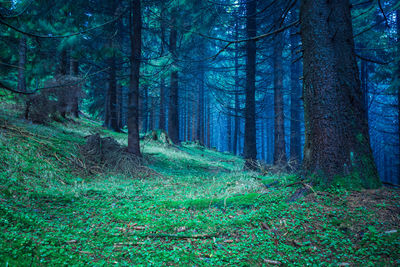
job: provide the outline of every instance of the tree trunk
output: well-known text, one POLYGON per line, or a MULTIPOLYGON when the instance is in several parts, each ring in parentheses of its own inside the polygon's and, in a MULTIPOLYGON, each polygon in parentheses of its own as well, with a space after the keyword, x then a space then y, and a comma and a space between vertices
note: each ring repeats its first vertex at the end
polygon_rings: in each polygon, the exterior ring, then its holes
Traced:
MULTIPOLYGON (((233 146, 233 151, 236 156, 238 153, 238 143, 240 139, 239 136, 240 125, 239 110, 240 105, 239 100, 239 64, 238 60, 239 54, 239 48, 238 43, 235 43, 235 57, 234 61, 235 67, 235 80, 234 107, 235 116, 234 121, 234 125, 233 146)), ((239 35, 238 29, 239 25, 238 22, 236 20, 235 27, 235 37, 237 41, 239 37, 239 35)))
POLYGON ((169 48, 173 58, 172 68, 170 82, 170 92, 169 101, 168 124, 168 134, 171 140, 175 144, 179 144, 179 124, 178 101, 178 74, 176 57, 177 35, 176 22, 174 17, 172 17, 169 44, 169 48))
POLYGON ((291 96, 290 113, 291 120, 290 123, 290 157, 296 166, 296 168, 301 161, 301 130, 300 126, 301 120, 301 101, 300 72, 300 62, 296 56, 296 49, 299 49, 299 38, 296 34, 297 28, 291 28, 290 36, 291 46, 291 57, 290 78, 291 91, 290 98, 291 96), (293 61, 298 60, 295 62, 293 61))
MULTIPOLYGON (((19 40, 19 52, 18 73, 18 89, 21 93, 26 91, 26 81, 25 72, 27 48, 27 41, 25 36, 23 34, 19 40)), ((29 115, 30 107, 31 103, 29 95, 26 99, 25 104, 25 119, 29 120, 29 115)))
POLYGON ((25 69, 26 61, 27 45, 27 41, 25 36, 22 36, 19 40, 19 53, 18 72, 18 90, 21 92, 25 92, 26 90, 26 86, 25 69))
MULTIPOLYGON (((109 84, 108 93, 109 97, 108 102, 109 114, 109 128, 113 130, 114 131, 119 131, 118 127, 117 108, 117 94, 116 89, 117 91, 116 78, 116 66, 115 55, 113 51, 113 55, 109 58, 109 62, 108 64, 110 69, 109 70, 109 84)), ((106 122, 106 126, 107 124, 108 122, 106 122)))
MULTIPOLYGON (((69 71, 68 65, 67 50, 64 48, 61 52, 59 60, 58 71, 58 75, 64 76, 67 75, 68 69, 69 71)), ((61 97, 61 99, 58 99, 58 104, 60 107, 59 109, 62 117, 65 118, 66 118, 66 113, 68 104, 66 101, 65 97, 61 97)))
MULTIPOLYGON (((73 97, 73 101, 72 114, 73 114, 75 118, 79 118, 79 105, 81 94, 81 89, 80 85, 77 85, 76 91, 73 97)), ((70 59, 70 75, 77 77, 79 76, 79 60, 71 56, 70 59)))
POLYGON ((398 133, 398 151, 397 157, 398 161, 397 162, 398 166, 397 173, 397 184, 400 184, 400 10, 397 10, 396 12, 397 42, 397 71, 396 75, 397 81, 397 98, 398 118, 398 123, 397 127, 398 133))
MULTIPOLYGON (((283 61, 282 57, 283 49, 283 33, 278 33, 274 38, 273 50, 273 54, 274 84, 274 165, 284 165, 287 163, 286 148, 285 136, 284 119, 284 112, 283 89, 283 61)), ((276 12, 280 14, 280 11, 276 12)))
POLYGON ((226 118, 227 126, 226 124, 227 132, 227 150, 228 152, 232 152, 232 126, 231 128, 232 122, 232 118, 230 112, 230 104, 229 106, 229 110, 226 118))
MULTIPOLYGON (((244 148, 245 168, 254 168, 254 162, 257 158, 256 137, 255 98, 255 83, 256 61, 256 43, 253 39, 246 42, 246 52, 247 56, 246 73, 246 90, 245 113, 245 131, 244 148)), ((256 1, 248 1, 246 4, 246 10, 247 14, 246 21, 246 25, 247 37, 250 38, 256 36, 256 1)))
MULTIPOLYGON (((207 122, 207 134, 206 143, 208 148, 211 148, 211 114, 210 103, 208 100, 207 104, 208 106, 206 114, 207 122)), ((209 98, 209 95, 208 96, 209 98)))
POLYGON ((198 95, 197 119, 197 126, 196 130, 197 140, 200 144, 200 145, 204 145, 204 94, 204 70, 203 66, 200 66, 200 81, 198 95))
POLYGON ((349 0, 332 1, 302 0, 300 15, 301 19, 301 35, 303 48, 304 72, 304 81, 305 141, 303 166, 304 170, 310 174, 315 174, 328 183, 333 181, 335 177, 346 177, 345 184, 352 186, 361 186, 367 188, 375 188, 381 186, 371 151, 366 112, 363 101, 358 69, 355 57, 353 34, 349 0))
POLYGON ((140 74, 141 52, 141 44, 142 40, 141 33, 142 28, 141 5, 141 0, 133 0, 130 8, 131 10, 130 20, 131 58, 130 83, 129 97, 128 114, 129 112, 128 121, 128 151, 133 154, 137 156, 141 156, 140 150, 139 131, 139 112, 138 108, 139 104, 139 86, 140 74))
POLYGON ((160 98, 159 117, 159 124, 158 128, 162 130, 165 130, 166 128, 165 115, 165 82, 164 78, 161 78, 160 85, 160 98))

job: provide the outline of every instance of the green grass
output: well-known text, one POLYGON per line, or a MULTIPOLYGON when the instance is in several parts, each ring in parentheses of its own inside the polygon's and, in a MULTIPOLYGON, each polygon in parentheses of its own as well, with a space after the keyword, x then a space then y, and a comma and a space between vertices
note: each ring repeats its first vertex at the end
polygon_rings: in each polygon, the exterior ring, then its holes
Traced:
POLYGON ((296 180, 294 175, 265 177, 257 173, 242 171, 243 160, 230 154, 218 152, 188 143, 179 148, 169 147, 154 141, 143 142, 145 165, 153 171, 138 172, 136 177, 112 172, 88 174, 73 163, 79 156, 78 145, 84 144, 86 135, 99 132, 104 136, 111 136, 126 146, 126 134, 111 132, 102 128, 99 123, 84 119, 76 123, 55 123, 45 126, 33 125, 20 120, 12 108, 4 108, 0 115, 0 261, 2 265, 17 266, 67 265, 80 266, 86 265, 151 266, 169 265, 198 266, 242 266, 267 265, 266 260, 275 260, 287 265, 335 265, 346 263, 362 266, 393 265, 400 259, 399 246, 400 241, 398 212, 400 208, 399 192, 387 190, 352 192, 337 187, 325 192, 316 192, 291 204, 286 201, 297 188, 283 186, 296 180), (280 182, 267 190, 264 185, 275 181, 280 182), (368 202, 357 201, 359 195, 368 197, 368 202), (390 230, 399 230, 395 233, 385 233, 390 230))

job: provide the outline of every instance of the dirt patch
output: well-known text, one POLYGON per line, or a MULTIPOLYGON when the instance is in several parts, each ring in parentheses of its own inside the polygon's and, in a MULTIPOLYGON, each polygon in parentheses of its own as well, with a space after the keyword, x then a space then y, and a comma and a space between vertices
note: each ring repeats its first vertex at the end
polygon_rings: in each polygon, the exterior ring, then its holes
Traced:
MULTIPOLYGON (((304 197, 304 201, 317 203, 324 207, 324 211, 327 212, 337 209, 345 209, 348 216, 352 216, 367 211, 374 220, 380 222, 382 230, 400 229, 400 190, 395 190, 384 188, 381 189, 354 191, 345 196, 337 196, 327 192, 323 192, 311 193, 304 197), (329 205, 327 205, 326 199, 330 200, 329 205)), ((367 225, 367 221, 359 221, 355 222, 353 218, 347 218, 355 223, 351 227, 361 231, 367 225)))

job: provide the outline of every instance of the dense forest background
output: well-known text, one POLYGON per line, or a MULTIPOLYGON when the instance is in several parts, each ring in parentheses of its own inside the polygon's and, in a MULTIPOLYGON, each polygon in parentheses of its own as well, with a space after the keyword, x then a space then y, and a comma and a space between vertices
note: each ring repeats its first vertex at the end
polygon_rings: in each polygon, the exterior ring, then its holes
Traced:
MULTIPOLYGON (((0 10, 0 71, 1 99, 16 99, 25 110, 25 119, 38 123, 82 116, 104 121, 104 126, 115 131, 138 132, 142 135, 158 129, 167 131, 170 139, 175 143, 190 141, 212 148, 244 156, 250 168, 257 159, 268 164, 282 165, 291 170, 297 170, 302 162, 305 140, 303 73, 304 66, 301 35, 299 1, 245 1, 239 0, 213 1, 101 0, 79 1, 1 1, 0 10)), ((399 108, 400 60, 400 2, 393 0, 370 1, 358 0, 350 3, 355 52, 369 129, 371 147, 381 180, 394 184, 400 184, 399 108)), ((139 155, 139 138, 131 135, 136 145, 129 145, 130 151, 139 155)))

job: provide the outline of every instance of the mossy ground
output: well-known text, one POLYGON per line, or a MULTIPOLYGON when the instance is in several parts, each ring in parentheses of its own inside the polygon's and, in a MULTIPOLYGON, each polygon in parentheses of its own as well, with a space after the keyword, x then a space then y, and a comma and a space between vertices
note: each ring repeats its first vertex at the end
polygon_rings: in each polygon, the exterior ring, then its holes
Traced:
POLYGON ((265 177, 253 172, 242 172, 243 160, 227 153, 221 153, 188 143, 178 148, 164 145, 154 141, 143 141, 144 163, 151 171, 138 172, 137 177, 110 172, 88 174, 73 164, 79 156, 77 147, 85 142, 84 136, 96 132, 116 138, 121 144, 126 144, 126 135, 105 130, 96 122, 82 119, 75 123, 52 123, 46 126, 34 125, 19 119, 17 110, 13 110, 13 106, 3 105, 0 115, 0 261, 2 265, 16 266, 105 265, 132 266, 188 265, 243 266, 267 265, 274 260, 286 265, 335 265, 346 263, 359 266, 396 265, 400 258, 400 195, 398 191, 385 189, 354 192, 336 186, 326 191, 316 191, 292 203, 286 201, 297 188, 284 186, 297 180, 295 176, 265 177), (276 181, 275 185, 267 189, 264 185, 276 181))

